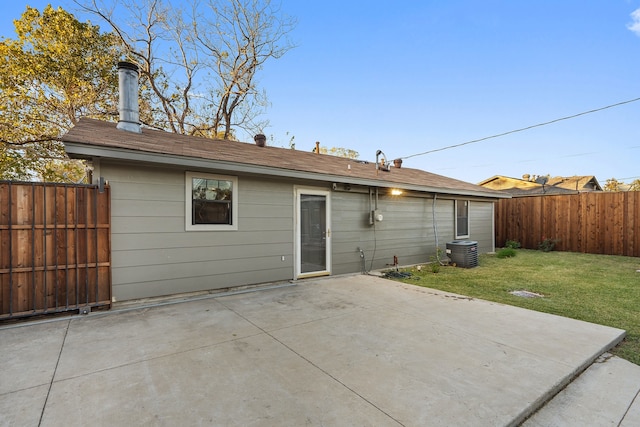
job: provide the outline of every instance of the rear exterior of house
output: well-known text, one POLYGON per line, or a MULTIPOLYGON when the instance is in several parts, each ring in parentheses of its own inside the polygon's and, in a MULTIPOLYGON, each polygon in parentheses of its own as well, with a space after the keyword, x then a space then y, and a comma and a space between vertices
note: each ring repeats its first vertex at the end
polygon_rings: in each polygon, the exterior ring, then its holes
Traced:
MULTIPOLYGON (((401 266, 428 262, 438 247, 444 249, 447 242, 457 238, 477 241, 480 253, 494 251, 493 204, 497 196, 481 191, 469 191, 466 187, 457 194, 451 190, 420 191, 413 185, 382 181, 368 183, 366 179, 295 171, 286 176, 275 169, 266 174, 264 168, 188 157, 168 156, 154 159, 137 159, 131 153, 119 152, 115 155, 107 147, 75 142, 73 129, 64 139, 70 156, 91 159, 95 175, 109 182, 111 189, 111 231, 113 296, 115 301, 226 288, 322 275, 352 273, 393 266, 395 256, 401 266), (231 193, 228 202, 218 201, 226 206, 224 224, 198 224, 193 186, 203 182, 230 183, 231 193), (391 189, 402 189, 402 195, 391 195, 391 189)), ((286 155, 305 157, 310 164, 316 159, 330 157, 270 147, 262 150, 281 151, 277 156, 286 155)), ((332 162, 347 163, 347 172, 364 166, 375 173, 375 166, 333 157, 332 162)), ((378 176, 397 176, 399 171, 393 169, 389 172, 378 172, 378 176)), ((115 138, 127 136, 110 124, 115 138)))
MULTIPOLYGON (((450 197, 414 197, 379 195, 378 208, 384 219, 369 225, 369 188, 353 188, 349 191, 331 190, 331 183, 299 183, 292 181, 237 175, 238 209, 237 230, 186 231, 185 206, 191 202, 185 199, 186 171, 151 166, 134 168, 106 162, 101 165, 101 175, 109 181, 112 190, 112 266, 113 294, 117 299, 129 299, 294 279, 311 275, 350 273, 386 267, 394 262, 394 255, 402 265, 427 262, 435 252, 437 230, 439 247, 443 248, 446 241, 459 237, 478 241, 480 252, 493 251, 493 202, 450 197), (455 202, 469 204, 469 234, 455 236, 455 202)), ((198 176, 220 176, 214 169, 198 176)))

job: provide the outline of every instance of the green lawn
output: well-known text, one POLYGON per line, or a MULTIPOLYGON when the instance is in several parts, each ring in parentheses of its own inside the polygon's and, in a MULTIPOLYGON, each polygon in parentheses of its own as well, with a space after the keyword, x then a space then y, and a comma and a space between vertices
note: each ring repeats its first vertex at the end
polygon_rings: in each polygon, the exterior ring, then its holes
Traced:
POLYGON ((515 257, 499 259, 494 255, 482 255, 479 259, 479 266, 471 269, 451 267, 442 267, 438 273, 432 273, 428 265, 422 266, 422 272, 416 268, 404 269, 414 274, 403 282, 460 294, 471 297, 498 302, 614 327, 626 330, 627 336, 623 343, 614 349, 613 353, 640 366, 640 271, 640 258, 560 252, 547 252, 519 249, 515 257), (524 290, 541 294, 544 298, 525 298, 511 295, 509 291, 524 290))

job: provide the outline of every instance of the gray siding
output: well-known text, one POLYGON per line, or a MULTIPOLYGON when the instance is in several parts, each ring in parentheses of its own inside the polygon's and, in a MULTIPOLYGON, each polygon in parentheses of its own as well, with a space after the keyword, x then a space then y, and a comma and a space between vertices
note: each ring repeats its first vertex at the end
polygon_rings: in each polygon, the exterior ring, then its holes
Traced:
POLYGON ((399 265, 407 265, 428 262, 435 253, 437 232, 438 245, 443 249, 447 240, 451 240, 453 235, 453 200, 437 200, 435 207, 436 228, 434 232, 433 212, 434 203, 432 198, 379 196, 378 207, 384 217, 383 221, 369 226, 369 194, 332 193, 333 251, 333 274, 339 274, 362 271, 362 261, 357 249, 361 248, 365 252, 366 270, 373 270, 388 267, 393 264, 394 256, 398 256, 399 265))
MULTIPOLYGON (((113 294, 117 301, 131 299, 224 288, 294 279, 294 182, 238 176, 239 214, 237 231, 185 231, 185 170, 143 166, 120 165, 103 161, 99 173, 111 184, 113 294)), ((401 265, 429 262, 437 246, 444 250, 447 242, 454 239, 454 200, 439 197, 434 206, 434 198, 379 195, 378 208, 384 216, 384 221, 369 225, 370 200, 367 192, 331 192, 332 274, 358 273, 363 269, 358 247, 365 252, 366 270, 388 268, 396 255, 401 265)), ((470 206, 470 239, 479 241, 480 252, 493 251, 493 211, 491 202, 471 201, 470 206)))
POLYGON ((117 301, 178 293, 217 289, 289 279, 293 277, 293 196, 292 185, 269 180, 239 177, 239 231, 185 231, 185 171, 160 168, 123 166, 102 162, 100 172, 109 182, 112 189, 112 260, 113 294, 117 301))
POLYGON ((471 201, 469 209, 469 220, 470 240, 478 241, 478 251, 481 253, 494 252, 495 248, 494 229, 494 219, 493 202, 471 201))
MULTIPOLYGON (((363 267, 358 248, 365 251, 366 270, 389 268, 395 254, 400 265, 408 265, 429 262, 436 251, 436 246, 445 251, 447 242, 454 240, 455 206, 453 199, 437 199, 434 206, 433 198, 379 196, 378 208, 384 215, 383 222, 376 222, 374 226, 369 225, 369 194, 355 194, 338 192, 332 194, 333 219, 333 274, 340 274, 361 271, 363 267)), ((469 207, 469 240, 477 240, 479 253, 493 252, 494 248, 493 221, 493 202, 471 201, 469 207)))

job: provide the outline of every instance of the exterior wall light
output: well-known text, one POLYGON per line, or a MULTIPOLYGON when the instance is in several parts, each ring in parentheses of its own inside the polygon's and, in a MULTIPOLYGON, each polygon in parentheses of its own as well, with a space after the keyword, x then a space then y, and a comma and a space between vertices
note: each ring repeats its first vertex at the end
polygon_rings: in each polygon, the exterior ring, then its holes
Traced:
POLYGON ((398 196, 402 194, 403 193, 402 190, 396 189, 392 189, 391 191, 391 195, 396 196, 398 196))

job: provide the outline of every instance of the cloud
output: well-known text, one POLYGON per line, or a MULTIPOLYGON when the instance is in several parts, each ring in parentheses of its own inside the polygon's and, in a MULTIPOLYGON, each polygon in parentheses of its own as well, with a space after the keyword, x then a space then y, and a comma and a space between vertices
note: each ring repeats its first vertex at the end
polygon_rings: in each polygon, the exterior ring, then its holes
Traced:
POLYGON ((632 12, 631 15, 633 22, 627 25, 627 28, 633 32, 637 34, 636 35, 640 36, 640 8, 632 12))

